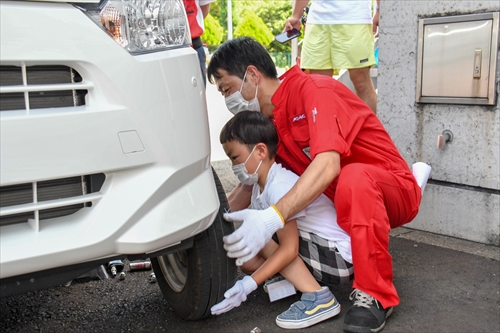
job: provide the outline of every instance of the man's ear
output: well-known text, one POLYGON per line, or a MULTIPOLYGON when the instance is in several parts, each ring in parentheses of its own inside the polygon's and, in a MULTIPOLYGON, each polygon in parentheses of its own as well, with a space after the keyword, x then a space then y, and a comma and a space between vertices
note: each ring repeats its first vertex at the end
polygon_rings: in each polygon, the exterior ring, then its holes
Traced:
POLYGON ((251 78, 254 84, 259 84, 261 79, 262 75, 258 69, 253 65, 249 65, 247 68, 247 79, 250 78, 251 78))

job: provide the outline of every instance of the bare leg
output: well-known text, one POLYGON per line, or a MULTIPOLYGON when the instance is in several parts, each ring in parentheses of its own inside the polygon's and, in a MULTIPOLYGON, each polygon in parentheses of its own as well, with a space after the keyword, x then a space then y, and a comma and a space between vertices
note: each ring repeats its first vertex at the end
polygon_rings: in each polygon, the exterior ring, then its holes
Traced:
POLYGON ((253 274, 265 261, 265 259, 259 254, 253 258, 246 262, 240 267, 242 271, 246 274, 253 274))
POLYGON ((350 78, 354 86, 357 95, 376 113, 377 101, 377 95, 372 80, 370 76, 370 68, 368 67, 363 68, 349 69, 350 78))
POLYGON ((293 284, 299 291, 303 292, 316 292, 322 288, 309 271, 300 257, 297 257, 294 261, 280 272, 280 274, 293 284))
MULTIPOLYGON (((313 292, 317 291, 322 288, 309 271, 300 257, 296 257, 290 264, 279 272, 279 273, 295 286, 295 288, 302 292, 313 292)), ((279 246, 277 243, 271 240, 266 245, 259 254, 264 258, 270 257, 279 246)))

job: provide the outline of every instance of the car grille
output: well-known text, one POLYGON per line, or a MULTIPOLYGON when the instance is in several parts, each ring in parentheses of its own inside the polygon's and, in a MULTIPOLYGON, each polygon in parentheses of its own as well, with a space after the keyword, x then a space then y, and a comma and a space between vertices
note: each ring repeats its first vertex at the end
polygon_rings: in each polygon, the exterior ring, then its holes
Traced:
MULTIPOLYGON (((95 193, 100 190, 105 178, 104 174, 95 174, 45 181, 13 185, 0 187, 0 226, 27 222, 37 230, 41 220, 70 215, 85 207, 91 206, 92 202, 102 196, 95 193)), ((25 110, 27 115, 31 114, 29 110, 84 106, 86 102, 86 96, 92 84, 83 82, 81 75, 73 68, 62 65, 38 65, 28 66, 23 62, 0 66, 0 112, 25 110)))
POLYGON ((0 65, 0 111, 21 110, 28 110, 46 108, 75 107, 85 105, 85 97, 88 92, 89 84, 83 84, 81 75, 74 69, 66 66, 58 65, 43 65, 27 66, 22 64, 18 66, 8 65, 0 65))
POLYGON ((105 175, 101 173, 91 175, 71 177, 67 178, 38 182, 13 185, 0 187, 0 226, 30 222, 34 224, 38 228, 39 221, 47 219, 70 215, 85 207, 90 207, 93 200, 99 199, 102 195, 96 193, 100 191, 105 179, 105 175))

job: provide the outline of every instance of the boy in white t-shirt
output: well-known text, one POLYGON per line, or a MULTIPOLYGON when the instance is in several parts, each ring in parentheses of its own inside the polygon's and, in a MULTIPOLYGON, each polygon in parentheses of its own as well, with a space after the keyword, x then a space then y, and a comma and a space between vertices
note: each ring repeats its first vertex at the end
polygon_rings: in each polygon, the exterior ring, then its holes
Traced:
MULTIPOLYGON (((276 318, 277 325, 283 328, 294 329, 307 327, 337 315, 340 311, 340 305, 327 287, 321 287, 317 281, 327 284, 337 284, 350 281, 353 277, 353 269, 351 255, 350 237, 336 223, 336 212, 332 202, 323 194, 284 225, 265 246, 258 255, 241 266, 242 271, 252 276, 246 276, 225 293, 225 300, 211 308, 213 314, 218 315, 240 305, 257 286, 278 272, 302 292, 301 300, 292 304, 290 308, 276 318)), ((259 112, 243 111, 235 115, 223 128, 220 135, 220 140, 227 155, 231 159, 234 172, 243 185, 252 186, 251 209, 261 210, 272 206, 293 187, 299 177, 275 162, 275 156, 279 139, 271 120, 259 112)))

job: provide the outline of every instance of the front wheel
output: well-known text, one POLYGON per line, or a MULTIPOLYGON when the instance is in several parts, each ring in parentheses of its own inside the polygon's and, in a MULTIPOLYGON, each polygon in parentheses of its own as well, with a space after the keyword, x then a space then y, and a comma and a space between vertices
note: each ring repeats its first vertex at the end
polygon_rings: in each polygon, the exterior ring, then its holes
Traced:
POLYGON ((228 211, 228 205, 224 190, 215 171, 212 169, 220 203, 219 211, 212 225, 205 231, 195 236, 192 248, 167 255, 151 258, 152 266, 162 293, 172 309, 180 318, 188 320, 196 320, 204 318, 210 315, 210 308, 224 299, 224 292, 235 284, 237 271, 234 259, 228 258, 223 247, 222 237, 234 232, 234 225, 223 220, 223 213, 228 211))

